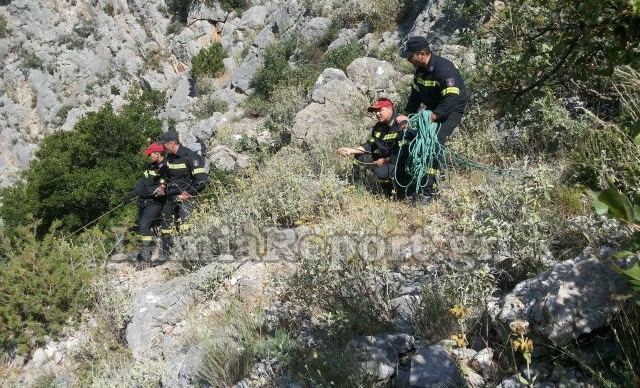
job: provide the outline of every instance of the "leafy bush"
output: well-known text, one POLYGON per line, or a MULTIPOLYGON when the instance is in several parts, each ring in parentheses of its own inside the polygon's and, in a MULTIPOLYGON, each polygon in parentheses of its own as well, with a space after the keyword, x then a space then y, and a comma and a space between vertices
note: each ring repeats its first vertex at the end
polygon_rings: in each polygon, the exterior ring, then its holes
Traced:
POLYGON ((272 44, 265 49, 264 58, 264 65, 251 81, 251 87, 255 88, 256 94, 268 100, 278 87, 297 86, 305 95, 313 85, 319 74, 323 54, 319 47, 313 42, 305 42, 295 38, 291 38, 284 41, 272 44))
POLYGON ((220 0, 220 4, 223 10, 228 11, 233 11, 231 10, 240 11, 246 9, 250 4, 251 3, 247 0, 220 0))
MULTIPOLYGON (((161 134, 160 121, 155 117, 156 109, 163 103, 159 93, 132 91, 127 96, 129 102, 116 114, 109 104, 81 119, 70 132, 57 132, 45 137, 22 183, 2 191, 2 205, 0 209, 0 215, 9 229, 27 224, 29 214, 41 221, 38 230, 40 234, 44 233, 55 220, 63 221, 61 231, 72 232, 122 203, 124 198, 143 169, 146 162, 140 152, 150 140, 161 134)), ((116 212, 100 220, 100 225, 105 225, 124 213, 116 212)))
POLYGON ((44 63, 41 58, 37 56, 34 52, 24 51, 22 54, 22 65, 24 69, 43 69, 44 63))
POLYGON ((215 112, 226 113, 228 110, 228 105, 225 101, 213 98, 209 99, 202 98, 197 104, 195 108, 194 115, 197 119, 205 119, 211 117, 215 112))
POLYGON ((558 210, 558 206, 552 193, 559 187, 562 172, 543 165, 533 169, 515 168, 509 176, 501 177, 491 177, 485 181, 468 180, 465 184, 457 179, 450 188, 444 187, 442 200, 455 220, 454 228, 464 236, 465 245, 460 247, 460 253, 472 259, 482 258, 495 262, 497 266, 505 271, 497 275, 508 285, 538 273, 555 260, 568 259, 575 251, 562 244, 555 248, 559 241, 571 241, 580 251, 587 243, 585 235, 591 234, 586 232, 589 223, 584 220, 573 221, 573 217, 567 218, 563 212, 558 210), (570 226, 576 221, 585 229, 577 230, 570 226))
POLYGON ((197 367, 196 375, 199 383, 216 386, 230 386, 247 376, 251 368, 256 361, 275 358, 281 360, 288 356, 292 343, 288 333, 281 330, 276 331, 275 336, 269 336, 262 332, 261 328, 263 319, 261 315, 251 311, 239 302, 232 300, 224 313, 199 323, 206 328, 191 340, 203 346, 204 352, 201 363, 197 367))
POLYGON ((90 295, 87 285, 91 281, 93 274, 88 265, 91 256, 100 257, 91 245, 73 243, 63 238, 56 232, 48 234, 40 242, 37 238, 35 224, 18 227, 15 231, 15 237, 10 238, 2 236, 0 255, 0 345, 4 351, 16 350, 20 353, 24 353, 44 343, 45 336, 58 334, 67 320, 75 318, 90 301, 90 295))
MULTIPOLYGON (((579 93, 593 96, 592 90, 600 91, 607 90, 611 84, 608 79, 616 66, 637 62, 640 42, 640 15, 632 11, 630 2, 623 0, 599 1, 591 0, 576 4, 569 0, 556 0, 543 3, 529 0, 519 0, 500 4, 488 22, 470 36, 482 58, 479 63, 488 64, 480 67, 477 74, 491 100, 498 101, 506 107, 526 107, 532 99, 543 94, 549 86, 562 93, 579 93), (496 42, 487 44, 491 39, 496 42)), ((487 8, 484 0, 466 2, 484 15, 487 8)), ((474 20, 487 20, 482 15, 475 14, 474 20)), ((602 104, 607 99, 599 99, 602 104)))
POLYGON ((171 22, 167 27, 167 31, 165 32, 169 35, 176 34, 180 32, 181 32, 184 27, 184 24, 181 22, 171 22))
POLYGON ((199 0, 167 0, 166 3, 169 13, 174 16, 174 20, 183 24, 187 23, 188 15, 191 8, 195 1, 199 0))
POLYGON ((219 76, 224 69, 223 59, 226 57, 226 53, 220 42, 214 42, 210 47, 201 49, 199 53, 192 59, 192 75, 197 79, 204 76, 210 76, 215 77, 219 76))
POLYGON ((337 20, 340 27, 348 28, 361 22, 367 23, 376 32, 389 31, 395 28, 396 22, 401 21, 405 17, 413 2, 406 0, 395 0, 383 2, 377 2, 374 0, 365 0, 367 1, 348 2, 338 10, 337 20))
POLYGON ((352 43, 336 48, 330 50, 326 52, 323 61, 323 67, 326 68, 330 67, 345 70, 350 63, 357 58, 365 55, 364 49, 358 42, 352 43))

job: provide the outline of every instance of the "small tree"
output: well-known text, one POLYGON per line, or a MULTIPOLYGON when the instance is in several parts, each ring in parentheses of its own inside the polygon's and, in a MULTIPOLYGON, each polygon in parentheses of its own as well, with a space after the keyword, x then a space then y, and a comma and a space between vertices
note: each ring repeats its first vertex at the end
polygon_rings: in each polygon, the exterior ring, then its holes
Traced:
POLYGON ((199 53, 192 59, 192 74, 196 79, 205 76, 218 77, 224 68, 223 60, 226 56, 226 52, 220 43, 216 42, 211 45, 210 47, 201 49, 199 53))
MULTIPOLYGON (((127 94, 128 102, 119 113, 114 112, 110 104, 105 105, 97 112, 88 114, 77 123, 72 132, 57 132, 45 138, 25 176, 24 181, 13 188, 3 190, 0 215, 9 229, 28 224, 29 215, 41 221, 38 230, 40 236, 47 231, 55 220, 62 221, 62 230, 69 232, 79 228, 122 203, 124 197, 142 171, 146 162, 140 152, 149 141, 161 133, 161 122, 155 116, 156 111, 162 103, 162 97, 156 92, 143 92, 135 90, 127 94)), ((106 223, 117 214, 100 221, 106 223)))

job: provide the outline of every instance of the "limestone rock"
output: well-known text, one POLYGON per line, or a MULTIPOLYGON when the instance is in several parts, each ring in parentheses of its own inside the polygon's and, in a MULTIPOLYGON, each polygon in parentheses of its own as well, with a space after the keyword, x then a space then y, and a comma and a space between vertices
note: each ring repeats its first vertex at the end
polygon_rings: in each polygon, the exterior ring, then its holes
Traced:
POLYGON ((299 30, 300 36, 304 39, 308 41, 316 41, 324 36, 329 30, 331 23, 331 19, 322 17, 316 17, 308 21, 300 26, 299 30))
POLYGON ((368 104, 367 100, 351 81, 334 79, 315 88, 312 94, 312 102, 296 115, 292 131, 292 142, 298 145, 305 144, 312 146, 320 144, 330 138, 337 129, 350 126, 355 127, 361 126, 361 115, 356 112, 364 112, 368 104))
POLYGON ((358 368, 364 373, 375 378, 378 381, 383 381, 392 377, 396 370, 398 363, 398 354, 403 354, 409 352, 413 348, 414 340, 411 336, 404 334, 397 334, 395 335, 365 336, 354 338, 348 345, 354 356, 354 360, 358 368))
POLYGON ((410 295, 404 295, 397 298, 390 300, 389 303, 392 315, 392 320, 395 330, 400 332, 412 334, 413 332, 413 323, 416 310, 421 300, 420 296, 410 295))
POLYGON ((221 170, 226 171, 233 171, 247 167, 250 163, 250 160, 247 156, 239 154, 226 146, 222 145, 219 145, 210 150, 208 159, 212 165, 221 170))
POLYGON ((395 86, 402 75, 394 69, 393 65, 385 61, 367 57, 355 59, 347 68, 346 72, 350 80, 364 93, 368 93, 373 96, 376 92, 385 91, 395 91, 395 86))
POLYGON ((575 338, 608 325, 614 315, 618 310, 618 305, 614 300, 614 295, 623 293, 626 288, 626 281, 607 264, 595 257, 581 256, 577 258, 559 263, 537 277, 518 284, 513 291, 497 302, 489 305, 490 314, 502 326, 508 328, 509 323, 517 319, 528 321, 535 333, 550 339, 558 345, 566 345, 575 338))
POLYGON ((442 347, 442 346, 437 345, 419 349, 416 354, 412 357, 411 363, 410 382, 410 386, 414 387, 457 387, 464 386, 464 380, 459 371, 455 361, 449 353, 442 347))
POLYGON ((172 339, 166 328, 175 325, 183 318, 199 287, 206 283, 220 271, 220 263, 213 263, 202 268, 196 272, 186 276, 176 278, 164 283, 152 284, 141 291, 134 299, 130 313, 131 318, 126 330, 126 338, 128 346, 136 359, 157 358, 162 354, 162 350, 172 345, 172 339))
POLYGON ((261 28, 264 26, 268 11, 266 7, 261 5, 257 5, 250 8, 243 12, 242 17, 242 23, 245 28, 256 30, 261 28))

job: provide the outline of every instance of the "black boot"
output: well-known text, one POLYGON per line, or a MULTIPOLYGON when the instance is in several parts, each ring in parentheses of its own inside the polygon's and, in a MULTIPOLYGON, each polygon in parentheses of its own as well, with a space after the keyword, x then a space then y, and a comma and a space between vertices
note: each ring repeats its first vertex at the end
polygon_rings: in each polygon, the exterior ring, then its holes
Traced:
POLYGON ((137 260, 141 262, 150 262, 153 253, 154 247, 154 243, 151 241, 143 241, 142 245, 142 249, 140 251, 137 256, 137 260))
POLYGON ((160 239, 162 240, 162 245, 158 259, 158 261, 162 261, 160 262, 166 261, 169 259, 173 245, 173 240, 171 236, 164 236, 160 239))

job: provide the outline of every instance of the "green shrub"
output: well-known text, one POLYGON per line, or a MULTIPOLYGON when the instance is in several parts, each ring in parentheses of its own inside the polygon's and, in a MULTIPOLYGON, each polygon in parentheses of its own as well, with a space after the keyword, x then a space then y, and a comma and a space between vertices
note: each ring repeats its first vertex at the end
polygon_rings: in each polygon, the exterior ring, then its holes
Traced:
POLYGON ((15 237, 10 238, 3 236, 0 261, 0 345, 4 351, 16 350, 23 353, 43 344, 46 335, 57 335, 67 320, 75 318, 90 301, 90 295, 88 287, 93 275, 88 265, 91 256, 97 254, 92 246, 75 244, 61 237, 55 232, 47 234, 40 242, 37 238, 34 224, 18 227, 15 231, 15 237))
POLYGON ((583 118, 577 118, 565 109, 556 98, 550 95, 534 99, 527 109, 518 114, 509 114, 505 116, 500 132, 501 139, 500 150, 503 155, 515 155, 519 157, 526 155, 558 156, 563 155, 568 151, 572 150, 582 142, 586 133, 590 130, 590 123, 583 118))
POLYGON ((70 105, 63 105, 58 111, 54 120, 57 125, 61 125, 65 123, 68 116, 68 114, 72 108, 70 105))
POLYGON ((320 71, 320 65, 322 58, 322 51, 313 43, 305 42, 292 38, 285 41, 272 44, 266 48, 264 55, 264 64, 251 81, 251 87, 255 89, 256 94, 264 98, 269 99, 274 91, 279 87, 292 86, 298 87, 305 95, 314 83, 320 71), (296 62, 295 67, 289 62, 296 62))
POLYGON ((364 0, 366 1, 350 2, 338 9, 337 19, 339 27, 348 28, 361 22, 368 23, 375 32, 390 31, 394 29, 399 21, 403 21, 411 7, 413 2, 408 0, 395 0, 383 2, 377 2, 373 0, 364 0))
POLYGON ((220 42, 214 42, 210 47, 201 49, 199 53, 192 59, 192 75, 197 79, 204 76, 208 76, 215 77, 219 76, 224 69, 223 59, 226 57, 226 53, 220 42))
POLYGON ((357 58, 365 55, 364 49, 358 42, 352 43, 330 50, 326 52, 323 61, 323 67, 326 68, 330 67, 345 70, 350 63, 357 58))
MULTIPOLYGON (((63 222, 62 230, 66 232, 73 231, 120 205, 143 169, 146 162, 140 152, 150 140, 159 136, 161 123, 155 116, 156 110, 162 103, 161 94, 154 92, 143 92, 131 91, 127 97, 129 102, 116 114, 108 103, 97 112, 89 113, 76 124, 73 131, 52 133, 44 139, 22 183, 2 191, 2 203, 0 215, 9 229, 27 224, 29 214, 42 221, 38 229, 42 235, 56 219, 63 222)), ((125 213, 118 211, 100 220, 100 225, 105 225, 125 213)))
POLYGON ((166 3, 169 13, 174 16, 174 20, 183 24, 187 23, 188 15, 191 8, 195 1, 199 0, 167 0, 166 3))
POLYGON ((177 33, 181 32, 184 27, 184 25, 183 23, 178 21, 179 22, 174 22, 170 23, 167 27, 167 32, 166 30, 167 35, 177 34, 177 33))
POLYGON ((22 53, 22 65, 24 69, 43 69, 44 63, 41 58, 37 56, 34 52, 26 51, 22 53))
POLYGON ((7 32, 7 22, 4 16, 5 15, 0 15, 0 38, 4 38, 6 36, 7 32))
POLYGON ((103 9, 106 14, 112 17, 115 15, 115 9, 112 3, 109 3, 105 5, 103 9))
POLYGON ((228 110, 228 105, 225 101, 213 98, 209 99, 202 98, 198 103, 196 107, 194 112, 194 116, 198 119, 205 119, 211 117, 215 112, 226 113, 228 110))
POLYGON ((231 11, 233 10, 237 11, 241 11, 247 8, 250 4, 251 3, 247 0, 220 0, 220 4, 223 10, 227 11, 231 11))
MULTIPOLYGON (((593 91, 605 92, 611 88, 610 76, 617 65, 637 63, 640 40, 640 16, 631 12, 631 5, 625 0, 603 2, 592 0, 575 3, 569 0, 558 0, 543 2, 520 0, 502 4, 485 24, 486 2, 480 0, 469 1, 479 13, 471 18, 483 22, 480 31, 474 30, 470 36, 479 54, 479 63, 487 64, 478 68, 478 79, 491 100, 498 101, 502 107, 526 108, 533 99, 546 93, 545 89, 551 87, 563 94, 570 93, 571 97, 578 94, 594 96, 593 91)), ((602 99, 595 99, 601 104, 607 104, 607 96, 602 99)))

